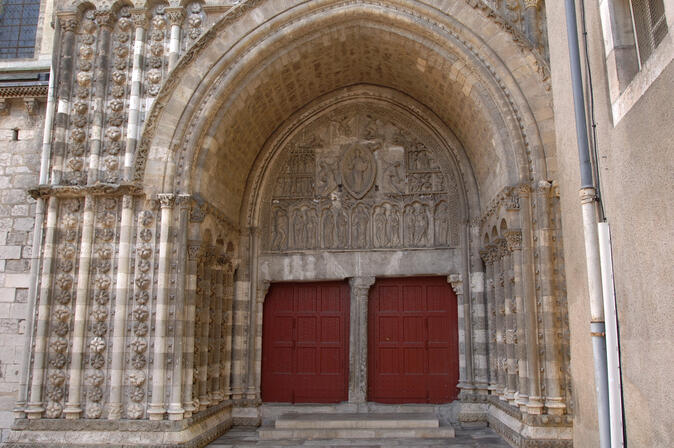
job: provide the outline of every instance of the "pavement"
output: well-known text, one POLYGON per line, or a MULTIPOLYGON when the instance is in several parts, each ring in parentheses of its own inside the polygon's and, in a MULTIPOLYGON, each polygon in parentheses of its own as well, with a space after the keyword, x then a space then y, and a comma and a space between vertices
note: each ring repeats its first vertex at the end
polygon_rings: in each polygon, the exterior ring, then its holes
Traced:
POLYGON ((511 448, 502 438, 489 428, 469 429, 457 429, 455 438, 450 439, 339 439, 259 440, 256 427, 235 427, 221 437, 211 443, 207 447, 214 448, 285 447, 329 447, 372 448, 405 447, 413 448, 419 447, 488 448, 511 448))

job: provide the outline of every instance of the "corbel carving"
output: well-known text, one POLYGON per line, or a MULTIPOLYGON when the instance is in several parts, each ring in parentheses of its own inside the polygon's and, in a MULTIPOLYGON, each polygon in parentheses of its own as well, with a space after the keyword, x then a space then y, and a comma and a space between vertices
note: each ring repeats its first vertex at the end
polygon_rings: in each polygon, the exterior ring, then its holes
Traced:
POLYGON ((457 296, 459 296, 463 294, 463 286, 462 275, 459 273, 455 274, 450 274, 447 278, 448 283, 450 284, 453 290, 457 296))
POLYGON ((25 97, 24 99, 24 103, 28 114, 32 116, 36 114, 38 110, 39 106, 37 99, 33 97, 25 97))

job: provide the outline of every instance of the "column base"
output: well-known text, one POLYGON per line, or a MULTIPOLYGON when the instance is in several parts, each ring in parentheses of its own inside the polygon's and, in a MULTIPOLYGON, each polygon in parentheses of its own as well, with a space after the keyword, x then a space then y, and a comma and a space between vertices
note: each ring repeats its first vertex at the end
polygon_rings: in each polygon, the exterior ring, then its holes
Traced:
POLYGON ((66 406, 62 412, 66 419, 78 419, 81 417, 82 411, 81 407, 80 407, 79 403, 75 404, 66 404, 66 406))
POLYGON ((526 412, 530 414, 538 415, 543 413, 544 406, 542 402, 540 397, 530 397, 526 405, 526 412))
POLYGON ((42 403, 38 402, 34 403, 29 403, 24 411, 25 415, 26 415, 27 419, 41 419, 42 415, 45 410, 42 403))
POLYGON ((148 413, 149 420, 153 420, 155 421, 164 419, 164 414, 166 413, 166 409, 162 407, 150 405, 149 409, 147 411, 147 415, 148 413))
POLYGON ((180 420, 184 419, 185 410, 182 408, 180 404, 171 404, 167 412, 168 416, 168 419, 172 421, 180 420))
POLYGON ((117 420, 121 419, 122 413, 122 404, 120 403, 110 403, 109 406, 108 416, 108 420, 117 420))
POLYGON ((565 414, 566 410, 566 406, 563 401, 562 397, 552 397, 546 399, 545 403, 545 407, 546 407, 549 414, 556 415, 561 415, 565 414))

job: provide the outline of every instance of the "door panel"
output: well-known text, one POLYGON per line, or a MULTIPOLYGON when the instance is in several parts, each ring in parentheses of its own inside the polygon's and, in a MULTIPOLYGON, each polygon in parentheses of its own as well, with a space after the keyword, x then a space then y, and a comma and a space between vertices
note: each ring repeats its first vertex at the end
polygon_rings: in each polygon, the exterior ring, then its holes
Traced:
POLYGON ((444 403, 456 399, 458 378, 458 334, 456 297, 445 278, 434 277, 395 279, 378 279, 372 290, 369 305, 369 362, 368 399, 372 401, 387 403, 444 403))
POLYGON ((344 401, 348 398, 348 338, 349 290, 346 282, 272 284, 264 305, 263 326, 262 380, 261 388, 262 398, 266 402, 317 403, 330 403, 344 401))

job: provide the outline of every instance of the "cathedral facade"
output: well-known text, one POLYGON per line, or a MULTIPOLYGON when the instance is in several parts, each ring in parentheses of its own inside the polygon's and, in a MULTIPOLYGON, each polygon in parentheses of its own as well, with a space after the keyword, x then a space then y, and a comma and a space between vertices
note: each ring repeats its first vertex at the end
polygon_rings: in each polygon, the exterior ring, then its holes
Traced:
MULTIPOLYGON (((265 404, 338 403, 364 412, 376 403, 433 405, 456 426, 489 425, 514 447, 599 446, 590 332, 576 148, 563 1, 248 0, 244 1, 131 2, 81 1, 41 5, 38 39, 44 47, 24 71, 39 73, 39 62, 49 59, 49 76, 0 88, 5 119, 33 128, 32 142, 11 150, 35 154, 24 188, 28 226, 23 244, 30 250, 23 272, 3 274, 15 283, 12 300, 27 316, 16 327, 15 380, 8 387, 14 419, 2 435, 10 446, 82 445, 203 446, 236 425, 260 425, 265 404)), ((606 0, 579 10, 594 40, 584 48, 596 79, 587 85, 587 106, 600 131, 594 131, 596 180, 606 192, 602 211, 613 226, 615 280, 604 278, 604 292, 613 283, 621 332, 621 436, 636 446, 665 446, 673 440, 666 398, 642 398, 653 379, 664 385, 670 355, 656 347, 672 335, 672 323, 649 323, 652 333, 639 332, 653 308, 671 312, 671 253, 663 254, 664 267, 632 266, 628 260, 645 261, 634 226, 648 234, 652 220, 630 222, 641 200, 621 190, 623 177, 638 175, 647 188, 663 186, 672 169, 671 128, 648 130, 644 101, 671 123, 674 44, 668 26, 674 19, 674 4, 649 10, 651 48, 632 38, 636 59, 626 52, 628 38, 614 2, 606 0), (626 279, 631 268, 656 291, 657 300, 626 279), (610 151, 635 145, 650 154, 647 161, 610 151), (638 353, 640 343, 655 347, 652 354, 638 353), (654 370, 644 376, 642 363, 653 361, 654 370), (644 408, 658 415, 645 423, 644 408)), ((654 196, 666 216, 671 207, 670 184, 654 196)), ((664 249, 646 245, 648 258, 664 249)))

